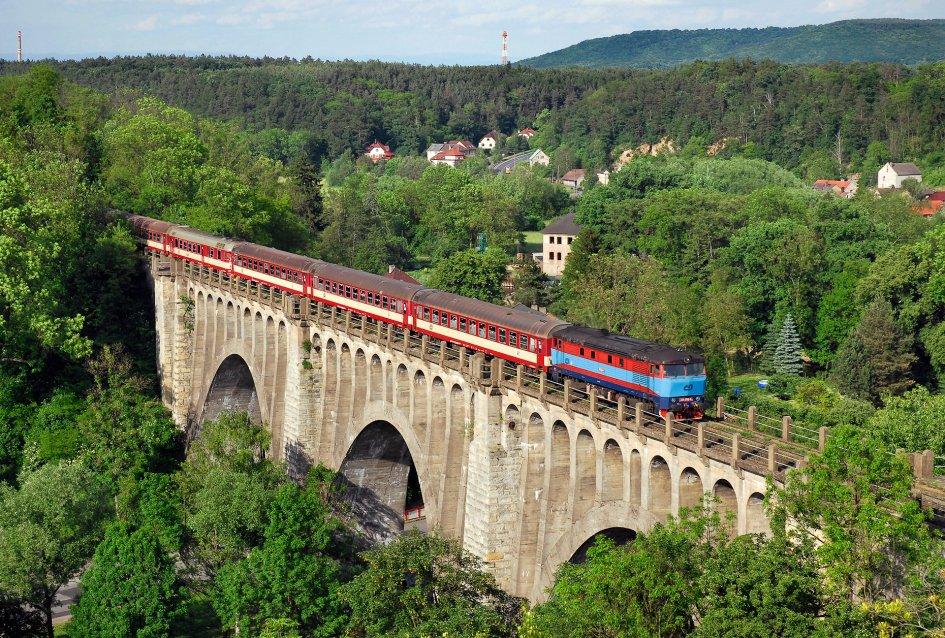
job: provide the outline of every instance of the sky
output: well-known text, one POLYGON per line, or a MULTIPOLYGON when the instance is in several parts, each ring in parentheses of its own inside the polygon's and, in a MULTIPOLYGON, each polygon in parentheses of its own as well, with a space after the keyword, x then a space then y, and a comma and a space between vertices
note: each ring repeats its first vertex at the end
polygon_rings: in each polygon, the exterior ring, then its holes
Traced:
POLYGON ((498 62, 501 30, 508 30, 512 61, 554 50, 587 39, 646 29, 788 26, 825 23, 848 18, 945 18, 945 0, 760 0, 357 0, 0 0, 0 58, 15 58, 17 28, 24 32, 24 54, 27 59, 70 58, 158 53, 267 55, 329 59, 380 59, 436 64, 488 64, 498 62))

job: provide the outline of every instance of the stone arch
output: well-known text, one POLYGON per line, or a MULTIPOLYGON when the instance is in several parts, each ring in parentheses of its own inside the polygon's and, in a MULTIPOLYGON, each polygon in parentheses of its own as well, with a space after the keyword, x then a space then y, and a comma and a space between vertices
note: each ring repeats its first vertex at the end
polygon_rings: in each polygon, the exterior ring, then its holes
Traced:
POLYGON ((404 424, 396 425, 389 420, 375 419, 360 429, 348 446, 336 478, 345 488, 345 497, 355 518, 366 535, 374 541, 387 542, 404 529, 405 512, 408 508, 423 507, 425 479, 417 467, 415 459, 420 459, 419 443, 404 424), (411 502, 410 485, 413 475, 417 478, 420 499, 419 503, 411 502))
POLYGON ((534 570, 538 562, 538 538, 544 498, 544 485, 547 453, 546 444, 546 428, 540 413, 533 412, 524 426, 524 438, 525 444, 523 506, 519 546, 519 572, 517 576, 521 591, 528 591, 535 577, 534 570))
POLYGON ((570 439, 567 428, 562 422, 557 421, 552 425, 550 458, 551 462, 550 473, 549 499, 554 509, 561 509, 566 505, 570 486, 571 461, 570 456, 570 439))
POLYGON ((367 394, 369 381, 368 376, 368 366, 366 353, 362 348, 358 348, 355 353, 354 362, 353 414, 357 415, 363 408, 368 399, 367 394))
POLYGON ((441 528, 444 535, 461 539, 462 534, 465 499, 465 484, 464 467, 466 432, 467 428, 465 395, 461 386, 455 384, 451 387, 448 399, 449 405, 446 427, 446 445, 442 487, 441 528))
POLYGON ((694 508, 699 506, 704 494, 704 488, 702 480, 698 472, 691 467, 686 467, 680 474, 678 491, 679 495, 679 510, 686 508, 694 508))
POLYGON ((750 495, 747 501, 746 508, 746 533, 765 534, 770 534, 770 526, 765 509, 764 500, 764 495, 758 491, 750 495))
POLYGON ((505 426, 514 429, 520 428, 520 415, 518 407, 513 404, 506 407, 504 420, 505 422, 505 426))
POLYGON ((395 389, 395 404, 398 409, 402 410, 405 414, 409 414, 411 396, 409 374, 406 365, 401 364, 397 367, 395 389))
POLYGON ((245 411, 254 423, 264 423, 263 411, 264 403, 260 401, 256 377, 244 357, 237 354, 229 354, 220 361, 209 385, 209 389, 199 408, 199 420, 194 435, 199 431, 199 424, 209 420, 215 420, 225 411, 245 411))
POLYGON ((625 472, 622 452, 619 443, 613 439, 608 439, 604 445, 603 453, 602 500, 605 502, 623 499, 624 495, 624 480, 625 472))
POLYGON ((413 376, 413 404, 411 412, 411 417, 419 440, 424 440, 429 426, 428 409, 428 405, 429 389, 426 376, 423 371, 418 369, 413 376))
POLYGON ((550 545, 544 553, 543 559, 539 562, 541 571, 531 591, 532 600, 542 600, 547 589, 553 582, 555 573, 560 565, 569 560, 586 541, 606 529, 623 528, 635 532, 646 531, 635 512, 626 508, 623 503, 614 502, 602 505, 593 509, 584 517, 566 528, 550 545))
POLYGON ((593 437, 588 430, 582 429, 578 434, 575 444, 575 499, 573 511, 573 516, 575 520, 581 519, 593 507, 596 497, 597 475, 597 452, 593 437))
POLYGON ((623 527, 611 527, 602 530, 591 536, 575 550, 568 562, 575 564, 580 564, 585 562, 587 557, 587 551, 601 538, 608 538, 617 545, 623 545, 636 539, 637 532, 633 530, 623 527))
POLYGON ((715 504, 715 508, 721 516, 724 522, 732 526, 732 531, 734 535, 738 528, 737 514, 738 516, 738 505, 736 492, 731 484, 725 479, 720 479, 715 482, 713 489, 713 495, 716 500, 715 504))
POLYGON ((661 456, 654 456, 650 463, 648 491, 649 499, 648 509, 657 520, 665 519, 671 511, 672 481, 668 464, 661 456))
POLYGON ((370 378, 369 382, 370 392, 369 401, 380 401, 384 400, 384 369, 380 357, 376 354, 371 356, 370 369, 370 378))
POLYGON ((630 454, 629 463, 630 502, 632 506, 638 507, 641 505, 642 489, 642 458, 639 450, 633 449, 630 454))

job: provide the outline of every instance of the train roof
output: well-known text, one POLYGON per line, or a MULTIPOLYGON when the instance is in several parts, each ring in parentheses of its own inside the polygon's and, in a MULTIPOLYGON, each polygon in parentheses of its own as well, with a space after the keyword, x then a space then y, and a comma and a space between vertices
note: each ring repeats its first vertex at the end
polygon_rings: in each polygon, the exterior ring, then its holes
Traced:
POLYGON ((541 337, 547 337, 554 329, 568 325, 543 313, 522 307, 506 307, 434 289, 425 288, 418 292, 413 302, 434 307, 481 321, 541 337))
POLYGON ((183 225, 176 225, 165 232, 173 237, 231 251, 237 245, 235 241, 207 232, 196 229, 183 225))
POLYGON ((704 362, 704 357, 700 354, 675 348, 654 342, 638 339, 617 333, 612 333, 605 330, 575 325, 569 325, 555 332, 555 337, 595 349, 652 363, 667 364, 699 363, 704 362))
POLYGON ((248 242, 240 242, 235 244, 233 250, 235 254, 263 261, 304 272, 315 273, 324 262, 308 257, 248 242))
POLYGON ((140 215, 127 215, 126 217, 135 229, 141 230, 145 232, 151 231, 161 233, 166 233, 177 224, 140 215))
POLYGON ((316 274, 320 277, 326 278, 334 282, 365 289, 370 289, 382 294, 409 301, 419 291, 425 289, 422 285, 362 271, 326 262, 319 262, 316 274))

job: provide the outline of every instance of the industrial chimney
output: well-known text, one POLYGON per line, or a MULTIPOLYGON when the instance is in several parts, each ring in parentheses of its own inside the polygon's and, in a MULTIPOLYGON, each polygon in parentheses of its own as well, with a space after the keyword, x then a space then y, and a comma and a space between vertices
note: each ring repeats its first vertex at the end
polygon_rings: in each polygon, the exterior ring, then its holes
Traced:
POLYGON ((501 35, 502 39, 501 60, 501 64, 504 66, 509 63, 508 50, 508 33, 504 30, 501 35))

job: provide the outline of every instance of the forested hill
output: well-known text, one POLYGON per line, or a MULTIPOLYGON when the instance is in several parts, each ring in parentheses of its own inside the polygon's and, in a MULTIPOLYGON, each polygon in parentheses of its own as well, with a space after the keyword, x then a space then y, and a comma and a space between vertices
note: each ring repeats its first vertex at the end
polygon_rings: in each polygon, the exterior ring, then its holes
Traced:
POLYGON ((521 65, 542 68, 574 66, 600 68, 609 67, 660 68, 670 67, 698 60, 718 60, 733 58, 767 59, 787 63, 854 62, 880 61, 907 64, 914 64, 945 59, 945 20, 921 20, 879 19, 875 20, 849 20, 820 25, 810 25, 787 28, 778 27, 733 29, 667 30, 647 30, 587 40, 565 48, 521 61, 521 65))

